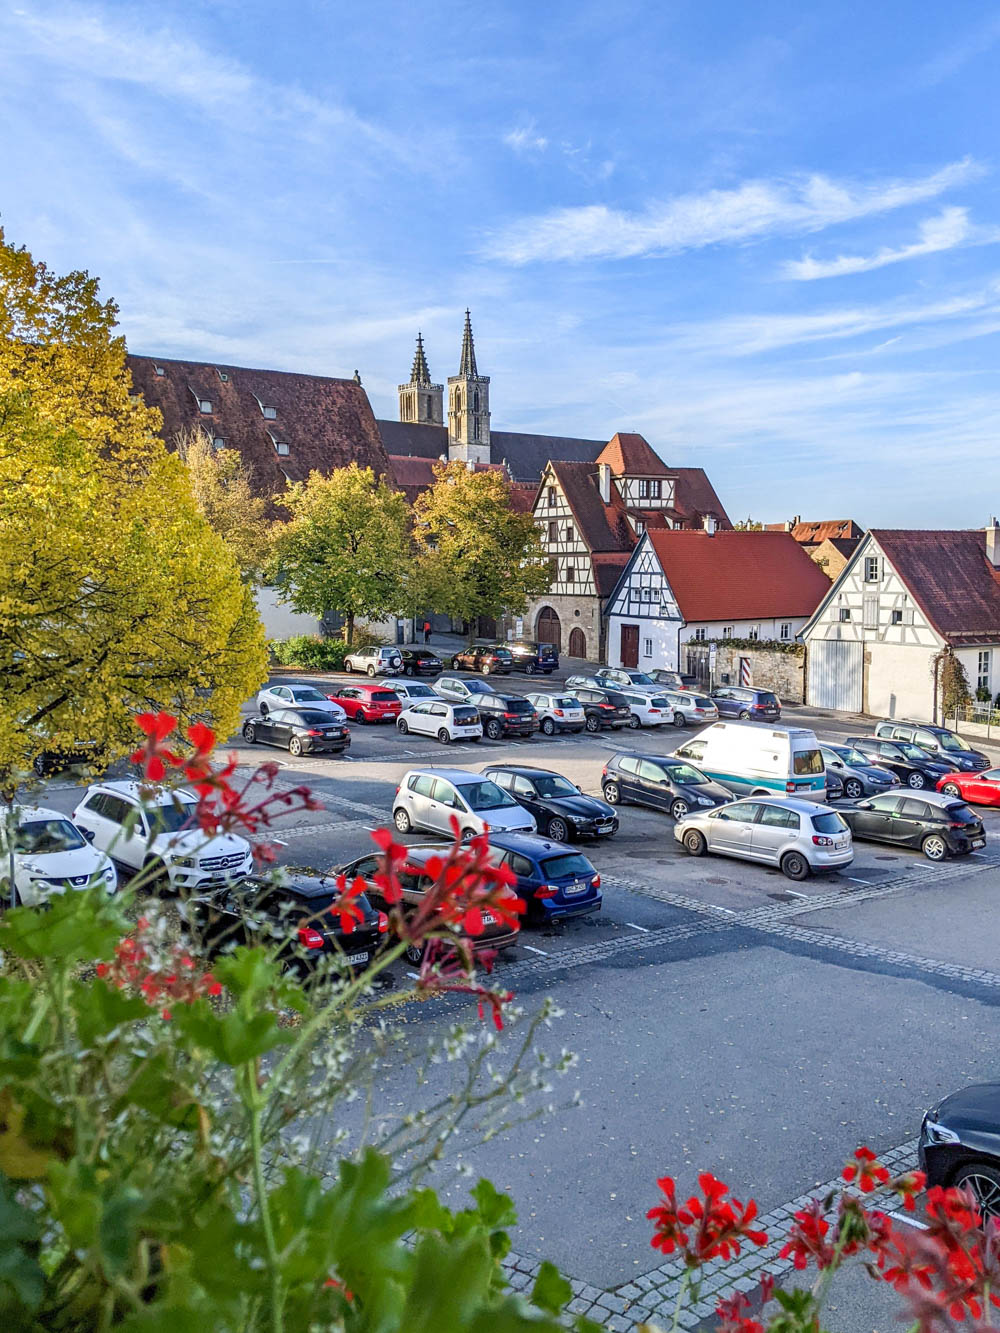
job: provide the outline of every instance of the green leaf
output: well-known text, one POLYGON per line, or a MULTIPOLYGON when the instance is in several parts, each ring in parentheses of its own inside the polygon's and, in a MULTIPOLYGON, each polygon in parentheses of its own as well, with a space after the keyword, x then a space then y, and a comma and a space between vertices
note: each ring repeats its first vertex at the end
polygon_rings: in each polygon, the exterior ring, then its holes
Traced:
POLYGON ((8 911, 0 924, 0 948, 24 959, 58 958, 63 964, 109 958, 118 940, 127 930, 128 924, 118 904, 109 898, 103 886, 53 897, 47 910, 21 906, 8 911))
POLYGON ((550 1264, 548 1259, 543 1259, 531 1291, 531 1303, 548 1314, 560 1314, 573 1297, 573 1289, 554 1264, 550 1264))
POLYGON ((82 1044, 87 1047, 93 1046, 99 1039, 107 1036, 123 1025, 148 1019, 150 1015, 149 1006, 139 997, 128 997, 119 989, 98 978, 87 984, 77 986, 72 993, 71 1002, 76 1017, 77 1031, 82 1044))
POLYGON ((294 1030, 278 1028, 276 1014, 269 1011, 260 1012, 247 1016, 240 1012, 217 1014, 205 1000, 199 1000, 188 1006, 178 1007, 174 1012, 174 1023, 196 1045, 208 1051, 220 1061, 231 1066, 245 1064, 281 1044, 294 1040, 294 1030))
MULTIPOLYGON (((37 1310, 44 1296, 45 1276, 37 1261, 41 1227, 34 1215, 17 1203, 7 1181, 0 1179, 0 1292, 5 1287, 18 1303, 30 1311, 37 1310)), ((0 1309, 9 1304, 0 1294, 0 1309)))
POLYGON ((481 1178, 470 1192, 478 1205, 478 1215, 484 1226, 491 1229, 514 1226, 517 1222, 517 1213, 513 1202, 508 1195, 498 1190, 489 1179, 481 1178))
POLYGON ((139 1190, 129 1187, 116 1189, 104 1200, 98 1230, 99 1245, 107 1271, 121 1275, 126 1273, 130 1267, 139 1233, 139 1224, 146 1202, 139 1190))

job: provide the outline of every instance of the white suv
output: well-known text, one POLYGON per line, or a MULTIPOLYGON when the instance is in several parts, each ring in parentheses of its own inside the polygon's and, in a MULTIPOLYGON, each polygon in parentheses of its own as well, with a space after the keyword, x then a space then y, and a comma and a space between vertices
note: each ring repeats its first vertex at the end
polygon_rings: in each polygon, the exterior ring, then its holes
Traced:
POLYGON ((346 672, 365 672, 371 677, 378 675, 398 675, 404 670, 402 656, 397 648, 389 646, 370 646, 345 655, 344 668, 346 672))
POLYGON ((186 790, 152 792, 131 781, 107 781, 91 786, 71 817, 94 845, 111 856, 115 862, 132 872, 152 866, 158 886, 178 892, 222 886, 245 877, 254 868, 250 844, 243 838, 230 833, 214 834, 199 829, 194 821, 197 798, 186 790))
POLYGON ((10 901, 9 873, 12 853, 14 886, 17 903, 27 906, 38 906, 55 894, 63 894, 67 889, 80 890, 99 884, 112 894, 117 886, 117 874, 108 856, 94 848, 65 815, 52 809, 25 806, 15 808, 12 815, 10 807, 0 807, 0 901, 5 907, 10 901))
POLYGON ((493 831, 535 833, 535 819, 503 789, 483 775, 457 768, 435 769, 413 769, 406 774, 397 789, 393 804, 393 821, 398 831, 404 834, 415 828, 451 835, 451 817, 457 817, 463 840, 480 833, 493 831))
POLYGON ((484 730, 475 704, 451 703, 435 696, 430 699, 416 699, 407 705, 396 721, 397 730, 402 734, 412 733, 435 736, 443 745, 455 740, 481 740, 484 730))

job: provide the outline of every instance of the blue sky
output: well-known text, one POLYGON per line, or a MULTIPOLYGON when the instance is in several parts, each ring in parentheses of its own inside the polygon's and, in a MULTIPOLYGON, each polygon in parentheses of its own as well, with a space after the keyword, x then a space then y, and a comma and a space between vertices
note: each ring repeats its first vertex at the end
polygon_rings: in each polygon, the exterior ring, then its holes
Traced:
POLYGON ((418 327, 436 380, 457 371, 463 310, 472 307, 480 371, 492 375, 493 426, 607 438, 616 430, 640 430, 669 463, 705 466, 733 518, 847 517, 882 526, 980 526, 1000 504, 1000 166, 996 139, 1000 9, 994 5, 812 3, 459 3, 275 4, 40 5, 13 2, 0 10, 0 122, 4 147, 0 214, 7 236, 59 269, 88 268, 119 305, 131 350, 348 376, 358 367, 378 415, 396 415, 395 385, 407 377, 418 327))

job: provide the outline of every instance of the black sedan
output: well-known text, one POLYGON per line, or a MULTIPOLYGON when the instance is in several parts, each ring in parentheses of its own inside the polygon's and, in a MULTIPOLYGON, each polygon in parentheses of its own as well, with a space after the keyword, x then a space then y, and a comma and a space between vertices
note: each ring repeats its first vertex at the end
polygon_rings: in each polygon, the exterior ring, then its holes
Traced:
POLYGON ((301 708, 297 709, 272 709, 265 715, 258 715, 247 720, 242 727, 243 738, 249 743, 263 743, 285 748, 294 756, 310 753, 341 752, 351 744, 350 732, 345 722, 336 721, 330 712, 301 708))
POLYGON ((346 930, 343 918, 332 910, 338 894, 334 879, 310 871, 284 870, 282 883, 252 876, 189 902, 193 925, 210 951, 216 952, 228 945, 279 944, 279 955, 292 970, 308 974, 323 959, 338 958, 352 970, 362 970, 371 964, 388 929, 388 917, 374 908, 364 894, 353 900, 352 930, 346 930))
POLYGON ((983 1217, 1000 1217, 1000 1083, 987 1083, 969 1087, 946 1097, 924 1116, 919 1137, 919 1156, 921 1169, 927 1174, 927 1186, 971 1188, 983 1217))
POLYGON ((892 772, 904 783, 914 790, 934 789, 941 777, 952 770, 948 765, 933 757, 923 748, 907 742, 886 740, 873 736, 848 738, 846 745, 858 751, 876 765, 892 772))
POLYGON ((399 651, 403 664, 403 675, 411 677, 425 675, 435 675, 443 670, 443 661, 429 648, 413 645, 400 647, 399 651))
POLYGON ((931 861, 942 861, 949 855, 967 854, 986 845, 983 823, 963 801, 937 793, 903 794, 897 791, 878 795, 849 805, 840 805, 839 812, 848 824, 855 839, 883 842, 919 849, 931 861))
POLYGON ((602 790, 607 801, 613 805, 631 802, 667 811, 677 820, 685 818, 689 813, 729 803, 733 800, 732 793, 720 784, 713 781, 688 761, 670 756, 657 756, 628 753, 615 755, 602 770, 602 790))
POLYGON ((612 807, 605 801, 583 794, 580 789, 558 773, 529 766, 513 765, 489 765, 482 770, 484 775, 508 792, 516 801, 533 815, 540 832, 555 842, 566 843, 576 838, 613 836, 618 830, 619 820, 612 807))

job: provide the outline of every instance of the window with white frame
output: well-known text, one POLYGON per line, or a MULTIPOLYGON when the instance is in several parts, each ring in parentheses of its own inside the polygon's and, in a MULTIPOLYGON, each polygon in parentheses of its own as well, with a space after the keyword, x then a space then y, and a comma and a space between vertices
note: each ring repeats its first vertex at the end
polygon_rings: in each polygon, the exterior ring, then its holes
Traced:
POLYGON ((229 382, 229 377, 228 373, 221 370, 222 369, 217 369, 218 376, 221 382, 229 382))
POLYGON ((977 677, 977 689, 990 690, 991 660, 991 650, 979 650, 978 656, 977 677))
POLYGON ((648 498, 650 493, 650 483, 648 479, 640 479, 638 482, 638 496, 641 498, 648 498))
POLYGON ((289 446, 287 443, 275 441, 275 449, 277 454, 281 456, 287 456, 290 452, 289 446))
POLYGON ((730 639, 733 637, 734 629, 733 625, 727 625, 723 627, 721 638, 726 639, 730 639))
POLYGON ((748 638, 750 640, 758 640, 760 635, 760 625, 753 625, 749 627, 748 638))
POLYGON ((265 405, 261 402, 261 412, 265 419, 273 420, 276 419, 277 413, 277 407, 265 405))
POLYGON ((787 641, 791 639, 791 622, 785 622, 780 624, 779 633, 779 638, 782 640, 787 641))
POLYGON ((707 629, 703 625, 694 630, 693 639, 697 641, 704 641, 707 637, 707 629))
POLYGON ((662 497, 662 483, 658 479, 650 482, 650 497, 658 499, 662 497))
POLYGON ((641 536, 645 531, 645 525, 643 521, 636 519, 634 521, 634 529, 637 536, 641 536))
POLYGON ((840 607, 838 610, 838 618, 840 622, 846 622, 851 620, 851 610, 847 607, 840 607))
POLYGON ((653 654, 653 642, 651 638, 645 638, 643 642, 643 656, 651 658, 653 654))
POLYGON ((879 582, 879 560, 878 556, 866 556, 864 563, 864 582, 879 582))
POLYGON ((160 365, 154 365, 154 372, 156 376, 161 377, 165 376, 165 368, 160 365))

